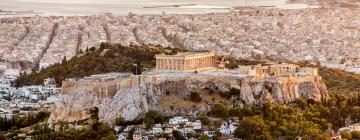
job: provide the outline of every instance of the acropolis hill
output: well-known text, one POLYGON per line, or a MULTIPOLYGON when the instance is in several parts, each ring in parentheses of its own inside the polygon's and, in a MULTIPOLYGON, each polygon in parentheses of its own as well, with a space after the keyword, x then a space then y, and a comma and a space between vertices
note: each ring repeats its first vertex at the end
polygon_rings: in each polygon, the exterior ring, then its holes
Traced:
MULTIPOLYGON (((219 92, 226 92, 232 89, 239 90, 239 95, 232 97, 226 104, 230 106, 243 106, 247 104, 257 104, 265 102, 271 102, 288 103, 298 98, 312 99, 318 101, 327 99, 329 95, 326 87, 322 81, 322 77, 318 76, 316 68, 302 68, 296 65, 290 64, 270 64, 266 66, 259 65, 249 66, 239 66, 239 68, 231 70, 222 68, 221 63, 215 62, 213 53, 182 53, 175 55, 156 55, 156 69, 145 72, 141 75, 133 75, 129 73, 111 73, 94 75, 77 80, 73 79, 65 80, 62 85, 63 94, 61 100, 54 109, 49 120, 50 122, 64 120, 69 121, 80 120, 89 117, 87 113, 87 109, 95 106, 99 108, 99 116, 102 121, 107 122, 113 122, 116 116, 120 115, 127 120, 131 120, 136 118, 144 112, 148 110, 159 110, 168 115, 183 114, 189 115, 195 112, 202 113, 206 113, 211 108, 212 102, 197 103, 196 107, 183 105, 185 100, 179 102, 174 100, 174 102, 168 101, 167 97, 186 99, 191 91, 197 91, 201 89, 210 89, 219 92), (175 66, 185 67, 194 65, 198 66, 192 70, 184 69, 175 66), (181 60, 186 60, 190 63, 185 63, 181 60), (215 65, 205 65, 207 64, 217 64, 215 65)), ((217 97, 216 100, 221 101, 222 97, 217 97)))

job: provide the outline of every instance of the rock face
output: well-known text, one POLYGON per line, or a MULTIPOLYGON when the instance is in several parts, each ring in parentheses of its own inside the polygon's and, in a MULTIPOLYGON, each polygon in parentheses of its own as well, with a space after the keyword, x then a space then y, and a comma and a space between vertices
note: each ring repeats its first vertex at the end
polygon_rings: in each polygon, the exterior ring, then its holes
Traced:
POLYGON ((90 116, 89 110, 94 107, 100 104, 99 100, 94 93, 94 92, 86 90, 79 90, 78 92, 74 92, 71 96, 67 95, 62 95, 60 96, 60 100, 56 105, 56 107, 52 109, 51 116, 49 120, 50 122, 55 121, 70 121, 68 122, 79 120, 83 120, 89 118, 90 116))
POLYGON ((61 101, 55 105, 49 119, 49 122, 64 121, 71 121, 85 119, 89 117, 87 109, 93 107, 99 108, 99 115, 100 121, 108 123, 114 122, 116 116, 121 116, 126 120, 132 120, 142 116, 147 110, 158 110, 163 112, 167 115, 199 113, 204 113, 208 111, 211 105, 207 106, 198 106, 192 109, 187 109, 175 108, 171 110, 165 110, 161 108, 162 98, 168 94, 172 94, 182 98, 186 98, 190 91, 206 88, 219 91, 228 91, 232 88, 238 89, 241 92, 238 96, 230 98, 228 104, 242 106, 245 104, 257 104, 265 102, 271 102, 288 103, 298 98, 302 97, 306 99, 312 99, 318 101, 329 98, 327 89, 321 78, 309 76, 301 77, 277 77, 262 79, 256 79, 248 77, 229 77, 202 75, 195 75, 155 75, 131 76, 136 82, 128 87, 121 88, 112 98, 98 98, 95 92, 80 89, 72 94, 65 94, 61 96, 61 101))

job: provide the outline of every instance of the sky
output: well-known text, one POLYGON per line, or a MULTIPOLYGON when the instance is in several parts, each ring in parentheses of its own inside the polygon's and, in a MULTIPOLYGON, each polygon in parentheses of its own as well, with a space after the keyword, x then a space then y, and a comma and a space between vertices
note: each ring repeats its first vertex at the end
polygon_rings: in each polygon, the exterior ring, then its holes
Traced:
POLYGON ((299 5, 301 6, 293 5, 289 5, 285 4, 285 0, 0 0, 0 9, 8 11, 34 11, 32 12, 48 15, 90 15, 102 13, 113 13, 119 15, 126 15, 130 12, 138 14, 150 14, 171 13, 176 14, 180 13, 185 14, 201 13, 220 12, 225 12, 229 10, 223 9, 219 9, 219 7, 223 7, 230 8, 236 6, 248 5, 249 6, 276 6, 284 8, 299 8, 306 8, 306 5, 299 5), (176 8, 172 7, 156 8, 142 8, 146 6, 171 5, 174 4, 197 4, 196 6, 190 7, 184 7, 176 8))
MULTIPOLYGON (((123 2, 130 1, 132 0, 14 0, 19 2, 36 3, 115 3, 125 1, 123 2)), ((15 1, 13 0, 0 0, 1 1, 15 1)), ((133 0, 133 1, 137 1, 138 0, 133 0)))
MULTIPOLYGON (((206 3, 210 4, 212 3, 221 4, 219 3, 230 4, 241 3, 245 1, 246 0, 225 0, 227 1, 219 0, 0 0, 0 2, 13 2, 15 1, 29 3, 78 3, 97 4, 113 4, 132 3, 140 3, 138 4, 145 3, 160 3, 164 4, 169 3, 206 3)), ((278 0, 247 0, 250 1, 280 1, 278 0)))

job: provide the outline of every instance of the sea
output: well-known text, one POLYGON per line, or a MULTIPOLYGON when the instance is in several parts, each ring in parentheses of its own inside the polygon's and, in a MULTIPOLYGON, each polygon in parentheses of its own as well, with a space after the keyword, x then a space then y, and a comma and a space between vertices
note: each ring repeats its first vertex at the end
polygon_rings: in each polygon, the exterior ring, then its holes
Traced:
POLYGON ((290 4, 285 1, 287 0, 0 0, 0 9, 3 11, 16 11, 9 13, 0 12, 0 16, 11 16, 34 15, 42 15, 65 16, 73 16, 96 15, 107 13, 111 13, 115 15, 126 15, 130 12, 136 14, 164 14, 162 13, 171 14, 196 14, 220 12, 227 12, 231 10, 236 6, 262 6, 267 7, 289 9, 309 8, 313 7, 305 4, 290 4))

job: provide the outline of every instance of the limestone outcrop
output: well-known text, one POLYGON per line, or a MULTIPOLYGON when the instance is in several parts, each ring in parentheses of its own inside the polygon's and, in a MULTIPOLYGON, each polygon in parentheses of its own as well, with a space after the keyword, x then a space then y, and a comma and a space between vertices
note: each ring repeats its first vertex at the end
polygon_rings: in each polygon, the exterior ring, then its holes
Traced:
POLYGON ((115 118, 120 116, 127 120, 132 120, 142 116, 147 110, 157 110, 161 111, 167 115, 185 114, 200 113, 205 113, 211 109, 212 104, 200 105, 190 108, 182 108, 174 106, 171 110, 162 108, 161 106, 163 97, 169 94, 182 98, 186 98, 191 91, 205 88, 220 91, 228 91, 232 88, 238 89, 240 93, 238 96, 230 98, 226 104, 242 106, 245 104, 257 104, 265 102, 271 102, 288 103, 298 98, 302 97, 306 99, 312 99, 318 101, 329 97, 327 89, 321 78, 317 76, 291 77, 277 77, 261 79, 256 79, 249 77, 232 77, 208 75, 196 74, 185 74, 183 75, 153 75, 131 76, 132 80, 132 84, 128 84, 128 86, 123 86, 113 97, 107 98, 98 97, 95 92, 87 90, 81 89, 77 92, 70 94, 65 94, 61 96, 61 101, 55 105, 50 115, 49 122, 54 122, 63 120, 70 121, 85 119, 90 116, 87 113, 87 108, 96 107, 99 109, 99 115, 100 121, 108 123, 114 122, 115 118))

